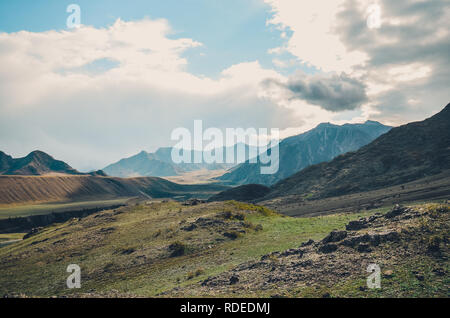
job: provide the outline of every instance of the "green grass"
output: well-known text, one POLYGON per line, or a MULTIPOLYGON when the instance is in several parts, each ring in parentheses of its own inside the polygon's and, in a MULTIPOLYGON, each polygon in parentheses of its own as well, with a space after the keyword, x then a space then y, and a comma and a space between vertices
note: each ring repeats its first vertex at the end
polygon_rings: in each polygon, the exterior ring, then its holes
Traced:
MULTIPOLYGON (((235 202, 216 203, 191 207, 186 207, 174 202, 168 202, 142 206, 127 207, 125 212, 108 219, 96 218, 94 214, 80 221, 73 220, 48 227, 42 232, 29 239, 0 248, 0 258, 14 256, 8 264, 0 265, 0 294, 15 292, 41 296, 86 292, 92 289, 98 292, 106 292, 114 289, 124 293, 131 293, 143 296, 154 296, 179 286, 187 286, 211 276, 216 275, 246 261, 256 260, 265 254, 297 247, 303 242, 311 238, 318 241, 334 229, 342 229, 349 221, 375 213, 377 209, 356 214, 342 214, 305 218, 294 218, 282 216, 266 208, 235 202), (200 217, 216 218, 230 222, 241 222, 235 218, 227 219, 222 216, 227 210, 233 215, 244 214, 243 228, 246 232, 235 239, 226 238, 216 231, 209 228, 201 228, 191 231, 183 231, 182 227, 200 217), (68 264, 79 264, 82 270, 82 288, 78 290, 69 290, 64 286, 67 277, 66 268, 68 264), (185 251, 182 256, 171 257, 168 246, 176 242, 182 244, 185 251), (104 229, 111 229, 108 235, 101 234, 104 229)), ((110 215, 106 212, 100 215, 110 215)))

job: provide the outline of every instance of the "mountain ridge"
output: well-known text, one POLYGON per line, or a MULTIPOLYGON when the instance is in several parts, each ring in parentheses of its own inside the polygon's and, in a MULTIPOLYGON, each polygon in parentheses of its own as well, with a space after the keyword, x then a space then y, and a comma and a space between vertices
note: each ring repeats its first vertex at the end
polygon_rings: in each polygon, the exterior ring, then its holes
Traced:
POLYGON ((227 173, 217 179, 223 182, 240 185, 241 184, 261 184, 269 186, 299 171, 308 166, 322 162, 326 162, 343 153, 356 150, 370 142, 380 135, 388 131, 392 128, 375 121, 366 121, 365 123, 359 124, 351 124, 337 125, 329 123, 321 123, 314 128, 308 131, 298 135, 288 137, 282 140, 279 145, 279 169, 277 173, 270 175, 264 175, 260 173, 261 163, 253 164, 247 162, 243 163, 233 168, 227 173))
POLYGON ((264 199, 269 199, 292 194, 308 196, 312 199, 317 198, 323 198, 366 191, 404 183, 440 173, 450 168, 450 103, 443 110, 429 118, 422 121, 413 122, 393 129, 357 151, 340 155, 331 161, 310 166, 272 186, 271 191, 264 199))
POLYGON ((63 161, 54 159, 51 155, 39 150, 31 151, 26 157, 14 158, 0 150, 0 175, 43 175, 53 173, 58 173, 74 175, 81 175, 83 174, 72 167, 63 161))

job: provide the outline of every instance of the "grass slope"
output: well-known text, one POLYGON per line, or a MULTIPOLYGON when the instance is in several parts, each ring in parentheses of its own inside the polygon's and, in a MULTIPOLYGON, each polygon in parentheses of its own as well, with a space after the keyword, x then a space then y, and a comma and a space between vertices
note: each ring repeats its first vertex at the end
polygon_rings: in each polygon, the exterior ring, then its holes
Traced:
POLYGON ((121 295, 156 296, 174 289, 197 285, 199 281, 213 275, 217 275, 245 262, 258 260, 263 254, 297 247, 309 238, 320 239, 333 229, 343 228, 350 220, 375 213, 374 211, 357 214, 342 214, 309 218, 294 218, 282 216, 262 207, 232 201, 221 203, 210 203, 187 207, 175 202, 159 203, 120 208, 113 211, 104 211, 79 220, 74 219, 65 223, 51 226, 25 240, 0 248, 0 295, 22 294, 36 296, 46 296, 72 294, 109 296, 114 289, 121 295), (69 264, 79 264, 82 272, 82 288, 78 290, 67 290, 65 283, 68 276, 66 269, 69 264))

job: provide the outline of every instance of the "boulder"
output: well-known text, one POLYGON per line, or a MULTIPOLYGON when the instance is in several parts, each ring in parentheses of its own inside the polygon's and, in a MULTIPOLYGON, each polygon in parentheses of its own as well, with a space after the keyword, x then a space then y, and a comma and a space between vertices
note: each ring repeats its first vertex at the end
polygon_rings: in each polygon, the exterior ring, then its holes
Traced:
POLYGON ((236 275, 234 275, 230 277, 230 282, 229 280, 230 285, 233 285, 239 282, 239 277, 236 275))
POLYGON ((330 243, 329 244, 325 244, 320 247, 319 250, 320 252, 325 253, 331 253, 335 252, 338 248, 338 246, 336 244, 330 243))
POLYGON ((393 207, 393 209, 392 210, 387 213, 386 213, 385 217, 388 218, 392 218, 396 216, 400 215, 408 211, 408 209, 401 206, 397 204, 393 207))
POLYGON ((323 243, 327 243, 336 242, 340 241, 347 237, 347 232, 345 231, 331 231, 322 241, 323 243))
POLYGON ((362 220, 350 221, 346 226, 346 230, 349 231, 354 231, 362 229, 367 227, 367 223, 365 219, 360 219, 362 220))

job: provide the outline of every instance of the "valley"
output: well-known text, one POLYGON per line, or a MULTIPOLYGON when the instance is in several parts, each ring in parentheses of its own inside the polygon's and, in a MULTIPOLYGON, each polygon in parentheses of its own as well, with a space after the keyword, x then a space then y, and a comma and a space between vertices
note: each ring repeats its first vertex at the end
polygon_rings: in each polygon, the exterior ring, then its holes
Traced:
MULTIPOLYGON (((243 173, 242 177, 250 182, 252 174, 245 176, 245 163, 227 170, 198 167, 188 171, 179 169, 176 176, 111 177, 101 170, 90 173, 79 173, 68 165, 40 152, 34 152, 22 160, 4 156, 4 172, 0 177, 0 294, 9 297, 325 297, 449 297, 449 214, 450 207, 449 126, 450 104, 441 112, 426 120, 394 128, 358 149, 339 154, 317 164, 313 164, 271 185, 246 183, 232 187, 220 179, 227 174, 243 173), (67 264, 78 264, 82 272, 81 289, 68 289, 65 285, 67 264), (374 264, 381 268, 382 288, 372 289, 366 287, 367 267, 374 264)), ((154 155, 142 153, 138 157, 125 161, 128 170, 136 159, 144 166, 154 164, 154 155)), ((333 136, 336 127, 322 124, 319 136, 333 136)))

